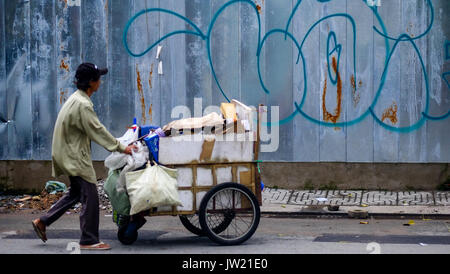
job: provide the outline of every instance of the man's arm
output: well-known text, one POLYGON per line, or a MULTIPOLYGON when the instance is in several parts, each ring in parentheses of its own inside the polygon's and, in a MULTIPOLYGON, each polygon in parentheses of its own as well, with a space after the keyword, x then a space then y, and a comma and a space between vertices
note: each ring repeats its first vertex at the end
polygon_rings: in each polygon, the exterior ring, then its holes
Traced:
POLYGON ((127 147, 119 142, 105 127, 99 120, 97 115, 92 107, 87 105, 82 105, 80 109, 81 123, 85 131, 89 138, 110 152, 118 151, 125 154, 127 147))

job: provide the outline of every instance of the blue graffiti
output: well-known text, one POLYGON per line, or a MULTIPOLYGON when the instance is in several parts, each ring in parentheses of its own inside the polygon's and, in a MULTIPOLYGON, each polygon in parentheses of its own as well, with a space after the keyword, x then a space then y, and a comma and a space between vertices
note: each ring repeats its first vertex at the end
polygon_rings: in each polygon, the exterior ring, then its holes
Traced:
POLYGON ((337 85, 337 77, 339 73, 340 64, 340 60, 342 48, 342 44, 337 44, 337 41, 335 32, 331 31, 328 37, 327 42, 327 64, 329 76, 333 85, 337 85), (337 61, 337 67, 336 76, 333 80, 333 76, 331 72, 330 57, 334 54, 332 53, 336 52, 338 56, 337 61), (330 42, 332 38, 334 43, 334 48, 330 52, 330 42))
MULTIPOLYGON (((161 42, 166 39, 172 36, 180 34, 185 34, 194 35, 199 37, 203 40, 206 40, 207 46, 207 52, 213 76, 214 79, 222 94, 229 103, 230 101, 228 97, 227 97, 218 80, 214 67, 211 56, 211 33, 215 23, 220 14, 229 6, 237 3, 242 2, 250 4, 256 12, 258 20, 259 29, 258 44, 261 38, 261 25, 260 18, 257 7, 254 3, 248 0, 235 0, 229 2, 225 4, 217 11, 212 20, 209 26, 208 31, 206 35, 189 19, 179 14, 172 11, 166 9, 154 8, 143 10, 130 19, 127 24, 124 31, 123 40, 124 45, 126 50, 131 56, 136 57, 140 57, 146 54, 161 42), (127 39, 127 35, 130 27, 135 20, 141 16, 147 13, 151 13, 153 12, 159 12, 171 14, 183 20, 195 29, 195 31, 183 30, 175 31, 168 34, 164 36, 149 47, 141 53, 135 53, 131 51, 128 45, 127 39)), ((258 47, 258 57, 259 55, 260 47, 258 47)))
MULTIPOLYGON (((273 34, 284 34, 284 38, 292 41, 298 52, 296 64, 302 60, 304 84, 301 102, 294 102, 295 109, 292 114, 277 123, 281 125, 290 122, 299 114, 309 121, 327 127, 346 127, 354 125, 364 120, 370 115, 382 127, 393 132, 404 133, 414 131, 422 127, 427 120, 436 121, 447 119, 450 115, 450 111, 443 116, 430 116, 429 111, 430 90, 428 74, 423 59, 415 41, 424 37, 430 32, 434 23, 434 9, 431 0, 425 0, 430 11, 430 21, 425 31, 419 35, 412 37, 404 32, 397 37, 388 34, 386 27, 378 11, 378 6, 368 5, 367 0, 362 0, 373 13, 381 29, 373 25, 373 30, 384 39, 385 49, 386 49, 384 67, 379 86, 370 106, 364 113, 354 120, 334 123, 318 120, 308 115, 302 110, 308 93, 308 87, 306 63, 302 49, 305 42, 311 33, 320 23, 333 18, 343 18, 351 23, 353 34, 353 71, 355 79, 357 78, 356 67, 356 50, 357 34, 355 21, 349 14, 339 13, 328 15, 315 22, 306 33, 301 43, 289 32, 289 28, 296 13, 299 9, 303 0, 298 0, 289 17, 285 29, 270 29, 262 38, 261 27, 261 21, 258 9, 254 2, 247 0, 232 0, 223 5, 214 15, 206 33, 203 33, 197 25, 187 18, 175 12, 165 9, 155 8, 143 10, 135 15, 128 21, 123 34, 123 42, 126 50, 132 57, 140 57, 146 54, 161 42, 169 37, 180 34, 187 35, 195 35, 206 42, 207 55, 214 80, 225 99, 230 102, 217 77, 211 55, 211 36, 212 30, 218 18, 224 10, 232 5, 240 3, 250 5, 258 19, 258 41, 256 53, 259 79, 261 87, 266 94, 270 94, 270 90, 266 86, 262 77, 260 63, 261 53, 267 39, 273 34), (411 44, 419 59, 425 81, 426 103, 420 119, 412 125, 404 127, 394 127, 385 123, 376 116, 374 109, 378 102, 385 85, 392 57, 399 45, 405 42, 411 44), (171 14, 185 21, 194 30, 182 30, 174 31, 164 36, 140 53, 135 53, 130 50, 127 39, 128 32, 133 22, 142 15, 155 12, 171 14), (395 41, 391 50, 389 41, 395 41)), ((327 41, 327 63, 328 75, 333 85, 337 85, 342 47, 335 32, 330 30, 327 41), (330 56, 337 55, 337 68, 334 76, 331 72, 330 56)), ((446 60, 450 59, 450 42, 445 43, 445 52, 446 60)), ((450 89, 449 72, 445 72, 441 77, 450 89)), ((321 3, 325 3, 339 0, 315 0, 321 3)))

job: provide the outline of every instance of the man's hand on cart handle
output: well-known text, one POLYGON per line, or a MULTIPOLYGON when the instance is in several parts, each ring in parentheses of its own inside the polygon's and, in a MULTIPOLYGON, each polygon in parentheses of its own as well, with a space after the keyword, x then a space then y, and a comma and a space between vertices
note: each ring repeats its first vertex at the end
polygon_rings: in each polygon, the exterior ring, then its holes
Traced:
POLYGON ((131 145, 127 146, 127 147, 124 152, 125 154, 132 155, 132 152, 134 149, 135 153, 138 149, 139 148, 135 145, 131 145))
POLYGON ((137 142, 141 141, 150 135, 148 134, 145 135, 134 141, 129 144, 129 146, 137 142))

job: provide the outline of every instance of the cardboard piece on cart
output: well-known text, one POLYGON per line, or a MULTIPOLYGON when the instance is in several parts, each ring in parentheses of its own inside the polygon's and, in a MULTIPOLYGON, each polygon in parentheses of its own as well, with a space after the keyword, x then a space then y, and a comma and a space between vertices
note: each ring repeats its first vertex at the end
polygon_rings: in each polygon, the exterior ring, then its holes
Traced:
POLYGON ((246 130, 244 126, 244 125, 241 120, 239 120, 234 123, 234 132, 240 134, 242 134, 246 132, 246 130))
POLYGON ((231 102, 231 104, 235 105, 236 113, 239 119, 246 120, 250 120, 251 117, 250 116, 252 112, 252 110, 253 109, 237 100, 233 99, 231 102))
POLYGON ((215 138, 205 138, 204 142, 203 140, 202 151, 200 155, 200 161, 210 161, 211 159, 215 143, 215 138))
POLYGON ((253 114, 255 110, 248 106, 234 99, 230 102, 235 105, 236 112, 238 119, 242 121, 242 125, 243 124, 246 131, 248 131, 252 130, 253 122, 253 114))
MULTIPOLYGON (((251 177, 252 175, 251 171, 243 171, 239 173, 239 178, 240 184, 241 184, 249 188, 250 189, 252 189, 252 181, 251 177)), ((243 198, 241 202, 241 205, 243 209, 247 208, 251 208, 251 205, 248 199, 243 198)))
POLYGON ((251 187, 252 183, 251 176, 252 175, 251 171, 243 171, 239 173, 240 184, 244 185, 248 187, 251 187))
POLYGON ((237 121, 236 107, 235 106, 233 103, 222 103, 220 108, 221 112, 227 123, 227 124, 232 123, 237 121))
POLYGON ((227 123, 225 127, 219 128, 219 127, 215 129, 214 133, 217 135, 223 135, 232 133, 243 134, 247 131, 246 130, 241 120, 237 120, 237 121, 229 123, 227 123))

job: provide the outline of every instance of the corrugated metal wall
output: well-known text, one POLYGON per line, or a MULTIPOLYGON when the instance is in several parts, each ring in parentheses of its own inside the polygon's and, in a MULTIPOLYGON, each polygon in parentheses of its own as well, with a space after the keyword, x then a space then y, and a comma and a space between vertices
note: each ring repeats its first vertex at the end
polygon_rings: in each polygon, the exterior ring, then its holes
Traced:
MULTIPOLYGON (((81 62, 93 62, 110 70, 100 90, 93 98, 96 110, 101 120, 115 136, 120 136, 135 116, 141 123, 163 125, 169 122, 172 108, 178 105, 186 105, 193 110, 194 98, 202 98, 203 107, 219 104, 229 98, 236 98, 249 105, 265 104, 269 106, 280 106, 280 146, 277 152, 262 154, 263 160, 316 162, 323 161, 356 162, 450 162, 450 119, 446 115, 450 108, 450 0, 381 0, 379 7, 369 7, 365 0, 245 0, 239 1, 215 0, 0 0, 0 160, 51 160, 51 144, 53 125, 62 104, 74 91, 73 79, 76 68, 81 62), (141 57, 132 57, 124 47, 123 34, 130 19, 144 9, 150 10, 131 23, 126 39, 131 52, 140 53, 156 42, 162 46, 163 75, 159 75, 156 47, 141 57)), ((93 144, 94 159, 101 160, 109 153, 93 144)))

